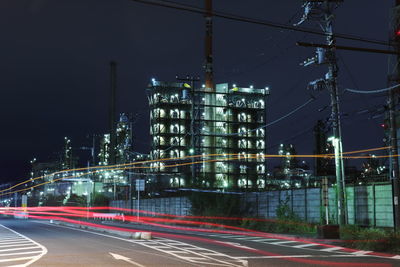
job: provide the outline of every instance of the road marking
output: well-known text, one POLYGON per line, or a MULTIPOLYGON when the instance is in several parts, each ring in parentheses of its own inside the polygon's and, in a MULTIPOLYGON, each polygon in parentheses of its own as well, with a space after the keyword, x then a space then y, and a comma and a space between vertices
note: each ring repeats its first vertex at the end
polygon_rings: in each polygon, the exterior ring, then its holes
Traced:
POLYGON ((34 246, 30 247, 16 248, 10 249, 6 249, 0 250, 0 252, 14 251, 19 250, 33 249, 37 249, 38 248, 37 246, 34 246))
POLYGON ((282 241, 278 242, 273 242, 269 244, 274 245, 278 245, 292 243, 297 243, 295 242, 299 243, 296 241, 282 241))
POLYGON ((263 242, 269 242, 278 240, 280 239, 257 239, 259 240, 254 240, 252 241, 263 242))
POLYGON ((21 237, 15 238, 15 236, 12 238, 1 238, 0 241, 6 241, 4 242, 8 241, 21 240, 26 238, 21 237))
POLYGON ((350 254, 361 256, 359 255, 365 255, 374 251, 366 251, 360 250, 362 251, 357 251, 350 254))
POLYGON ((7 244, 15 244, 27 242, 28 241, 26 241, 23 239, 19 240, 18 240, 7 242, 0 242, 0 245, 7 244))
POLYGON ((28 254, 32 254, 41 253, 41 251, 30 251, 28 252, 20 252, 14 253, 0 254, 0 257, 7 256, 23 255, 28 254))
POLYGON ((247 240, 260 239, 260 237, 253 237, 250 236, 246 237, 237 238, 235 239, 242 240, 247 240))
POLYGON ((15 244, 0 246, 0 248, 16 247, 21 246, 28 246, 32 243, 30 241, 26 241, 24 242, 19 244, 15 244))
POLYGON ((226 244, 237 247, 251 250, 257 250, 257 249, 249 247, 242 245, 239 243, 230 242, 216 241, 219 243, 226 244))
MULTIPOLYGON (((30 265, 38 260, 46 254, 48 253, 47 248, 33 240, 1 224, 0 225, 0 232, 7 230, 15 235, 13 239, 10 234, 7 235, 11 237, 4 239, 0 239, 0 241, 6 241, 6 240, 10 242, 20 240, 18 241, 26 240, 30 241, 31 245, 25 244, 20 244, 12 243, 15 245, 10 245, 7 247, 13 247, 15 248, 1 249, 0 251, 0 256, 5 256, 8 254, 21 255, 37 254, 39 255, 25 257, 6 259, 2 259, 0 262, 11 261, 16 261, 17 258, 20 261, 28 261, 17 266, 22 267, 26 267, 30 265), (28 251, 8 253, 1 253, 2 252, 7 252, 16 251, 27 250, 31 249, 35 251, 28 251), (25 247, 14 247, 17 246, 23 246, 25 247), (42 251, 38 252, 38 250, 39 249, 42 251), (14 254, 19 253, 21 254, 14 254)), ((12 256, 14 255, 7 255, 12 256)), ((4 244, 4 242, 1 243, 4 244)), ((0 246, 3 247, 5 246, 0 246)))
POLYGON ((271 259, 288 258, 301 258, 314 257, 318 257, 315 255, 281 255, 277 256, 251 256, 237 257, 240 259, 271 259))
POLYGON ((4 259, 0 260, 0 264, 2 262, 6 262, 17 261, 30 260, 34 258, 36 258, 36 256, 31 256, 29 257, 24 257, 16 258, 4 259))
MULTIPOLYGON (((306 258, 310 257, 315 258, 328 258, 347 257, 352 257, 350 258, 356 257, 355 255, 347 254, 336 254, 332 255, 293 255, 267 256, 248 256, 236 257, 239 259, 270 259, 289 258, 306 258)), ((368 255, 359 255, 362 256, 370 256, 368 255)))
POLYGON ((344 248, 342 247, 328 247, 330 248, 321 249, 318 251, 331 252, 336 250, 340 250, 344 248))
POLYGON ((318 244, 310 243, 306 244, 305 244, 293 246, 295 248, 303 248, 313 246, 320 246, 318 244))
POLYGON ((133 261, 129 258, 121 255, 109 252, 109 254, 117 260, 121 260, 132 264, 133 265, 135 265, 139 267, 146 267, 143 265, 133 261))
POLYGON ((400 255, 396 255, 392 257, 390 258, 392 259, 400 259, 400 255))
MULTIPOLYGON (((150 248, 154 248, 150 245, 162 244, 158 241, 148 240, 150 241, 144 240, 131 240, 114 236, 76 228, 67 226, 51 224, 42 222, 38 222, 34 222, 53 226, 54 227, 66 228, 72 230, 84 232, 97 235, 116 239, 121 240, 135 244, 144 246, 150 248)), ((197 247, 190 244, 168 239, 161 239, 166 241, 163 244, 172 243, 179 244, 183 247, 177 248, 175 246, 171 246, 170 254, 181 259, 185 258, 177 254, 172 254, 171 251, 180 250, 187 251, 193 254, 201 254, 194 251, 196 250, 200 251, 215 252, 204 248, 197 247), (184 246, 187 249, 183 249, 184 246)), ((240 260, 235 257, 230 256, 224 253, 223 255, 236 263, 236 264, 229 262, 224 262, 224 265, 216 264, 215 261, 221 262, 221 260, 211 258, 214 262, 215 263, 204 263, 209 265, 211 264, 215 266, 219 265, 220 266, 226 266, 245 267, 249 265, 246 260, 240 260)), ((209 258, 209 256, 204 255, 205 258, 209 258)), ((157 250, 163 252, 168 253, 162 250, 157 250)))

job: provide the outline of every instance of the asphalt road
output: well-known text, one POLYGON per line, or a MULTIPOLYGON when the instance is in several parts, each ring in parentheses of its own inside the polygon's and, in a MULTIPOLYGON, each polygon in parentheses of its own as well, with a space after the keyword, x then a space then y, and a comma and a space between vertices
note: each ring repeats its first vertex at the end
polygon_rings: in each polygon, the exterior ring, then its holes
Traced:
POLYGON ((400 266, 400 259, 396 259, 366 255, 365 251, 351 252, 344 252, 338 247, 328 247, 297 241, 292 241, 275 238, 252 237, 232 234, 205 233, 182 231, 165 231, 160 229, 159 234, 154 232, 155 238, 151 240, 137 240, 125 238, 105 233, 73 228, 61 225, 51 224, 47 221, 6 219, 0 218, 0 266, 35 266, 39 267, 54 266, 154 266, 317 266, 400 266))

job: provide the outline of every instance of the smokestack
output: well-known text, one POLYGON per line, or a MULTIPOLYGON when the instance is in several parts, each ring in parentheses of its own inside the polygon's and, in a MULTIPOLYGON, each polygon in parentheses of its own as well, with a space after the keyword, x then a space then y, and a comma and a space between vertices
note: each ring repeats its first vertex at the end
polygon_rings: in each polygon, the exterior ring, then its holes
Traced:
POLYGON ((109 117, 110 137, 110 141, 109 154, 110 152, 109 163, 112 165, 116 163, 115 151, 116 141, 115 119, 116 115, 116 66, 117 66, 116 62, 112 61, 111 63, 110 61, 110 77, 111 87, 110 104, 109 117))
POLYGON ((212 17, 213 13, 212 8, 212 0, 205 0, 205 14, 204 14, 206 22, 205 48, 205 66, 204 64, 205 72, 205 85, 206 89, 210 91, 214 91, 213 72, 213 65, 212 44, 212 34, 213 36, 212 29, 212 17))

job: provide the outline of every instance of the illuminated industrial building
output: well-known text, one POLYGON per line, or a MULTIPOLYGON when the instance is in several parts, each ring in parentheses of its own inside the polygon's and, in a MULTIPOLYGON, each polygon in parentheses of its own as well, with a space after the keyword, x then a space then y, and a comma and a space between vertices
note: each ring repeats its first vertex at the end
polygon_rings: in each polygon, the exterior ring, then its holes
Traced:
MULTIPOLYGON (((163 187, 193 187, 223 189, 261 189, 266 187, 266 161, 264 157, 266 150, 265 120, 266 116, 265 101, 269 92, 269 88, 256 89, 251 86, 247 89, 225 83, 216 85, 213 91, 203 88, 193 88, 188 83, 170 82, 160 82, 153 79, 147 89, 150 111, 151 159, 179 158, 194 155, 204 155, 204 160, 215 160, 217 161, 184 166, 170 167, 172 161, 152 163, 152 172, 156 174, 157 183, 161 183, 163 187), (214 157, 206 156, 211 154, 218 154, 214 157)), ((201 158, 194 158, 190 161, 201 161, 201 158)))

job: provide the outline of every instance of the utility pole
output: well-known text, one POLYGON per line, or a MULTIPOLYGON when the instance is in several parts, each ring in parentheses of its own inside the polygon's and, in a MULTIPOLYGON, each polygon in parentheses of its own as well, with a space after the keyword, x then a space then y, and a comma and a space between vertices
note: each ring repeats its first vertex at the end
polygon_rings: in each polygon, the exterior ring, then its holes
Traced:
POLYGON ((326 35, 327 48, 317 48, 316 55, 302 63, 303 66, 307 66, 313 64, 326 64, 328 67, 328 72, 326 73, 324 78, 313 81, 309 84, 309 88, 316 90, 320 90, 325 88, 329 90, 331 98, 331 116, 333 135, 331 139, 334 146, 336 172, 338 220, 340 226, 347 224, 347 210, 345 198, 345 179, 342 152, 343 154, 340 117, 339 102, 339 98, 337 82, 338 70, 335 47, 336 41, 333 32, 333 26, 334 16, 333 11, 339 4, 343 0, 314 0, 312 1, 305 1, 303 5, 305 10, 305 12, 301 20, 297 25, 298 25, 309 19, 317 18, 326 35))
MULTIPOLYGON (((398 93, 397 89, 391 89, 388 94, 388 107, 389 119, 390 151, 391 167, 390 178, 392 183, 393 201, 393 208, 394 224, 395 230, 400 231, 400 214, 399 197, 400 193, 399 174, 399 165, 398 152, 398 148, 396 114, 396 105, 398 102, 398 93)), ((393 17, 392 30, 393 34, 391 40, 393 44, 394 50, 398 53, 400 52, 400 0, 395 0, 395 6, 393 10, 393 17)), ((393 68, 388 71, 390 71, 388 79, 389 85, 393 83, 398 84, 400 80, 400 71, 399 66, 400 58, 399 53, 395 59, 393 68)), ((389 61, 389 66, 391 65, 389 61)))
POLYGON ((112 61, 111 63, 110 61, 110 82, 111 87, 110 100, 109 121, 110 140, 109 155, 110 153, 109 161, 109 165, 114 165, 116 162, 115 152, 116 142, 115 120, 116 114, 116 69, 117 65, 116 62, 112 61))

